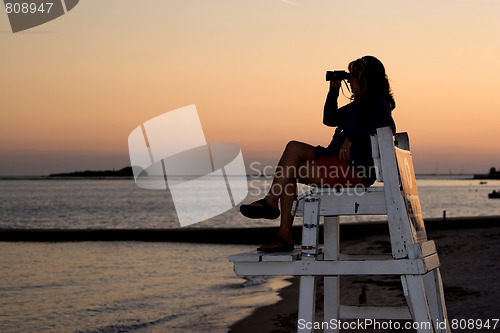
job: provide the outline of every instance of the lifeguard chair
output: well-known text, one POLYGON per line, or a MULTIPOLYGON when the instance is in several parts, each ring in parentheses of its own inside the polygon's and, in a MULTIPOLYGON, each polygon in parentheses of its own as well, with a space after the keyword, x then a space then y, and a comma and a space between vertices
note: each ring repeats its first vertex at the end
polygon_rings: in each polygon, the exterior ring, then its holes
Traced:
MULTIPOLYGON (((305 325, 298 325, 298 332, 313 332, 315 326, 306 324, 315 322, 315 278, 324 275, 324 322, 329 323, 346 319, 390 319, 413 320, 417 332, 450 332, 439 266, 439 261, 434 242, 427 238, 422 216, 407 133, 396 134, 395 141, 390 127, 377 129, 377 135, 372 136, 372 149, 377 178, 383 185, 370 187, 359 193, 359 189, 349 188, 339 190, 317 189, 298 197, 292 210, 295 216, 303 216, 302 247, 291 252, 273 253, 253 252, 231 255, 228 259, 234 263, 234 271, 239 276, 300 276, 300 283, 298 319, 305 325), (347 306, 339 305, 339 278, 343 275, 400 275, 407 306, 401 307, 347 306), (339 218, 343 215, 387 215, 392 254, 386 255, 346 255, 339 253, 339 218), (324 247, 318 247, 319 216, 324 216, 324 247)), ((338 332, 338 326, 327 325, 324 332, 338 332)))

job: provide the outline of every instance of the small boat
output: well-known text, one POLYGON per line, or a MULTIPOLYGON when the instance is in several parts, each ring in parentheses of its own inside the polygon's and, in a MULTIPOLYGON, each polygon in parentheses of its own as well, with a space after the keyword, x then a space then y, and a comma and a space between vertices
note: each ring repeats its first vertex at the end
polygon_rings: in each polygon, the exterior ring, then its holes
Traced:
POLYGON ((488 197, 491 199, 496 198, 500 198, 500 191, 498 192, 494 190, 492 192, 488 194, 488 197))

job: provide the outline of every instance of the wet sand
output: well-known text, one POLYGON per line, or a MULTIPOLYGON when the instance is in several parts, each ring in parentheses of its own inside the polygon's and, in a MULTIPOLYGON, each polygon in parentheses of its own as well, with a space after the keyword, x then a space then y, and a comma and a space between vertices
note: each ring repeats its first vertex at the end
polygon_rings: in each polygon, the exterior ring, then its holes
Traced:
MULTIPOLYGON (((488 318, 492 326, 496 323, 491 320, 500 318, 500 219, 493 223, 475 228, 428 228, 427 235, 435 241, 441 264, 441 271, 449 321, 479 319, 485 324, 488 318)), ((298 278, 292 277, 293 284, 280 291, 281 301, 275 304, 256 309, 254 313, 229 327, 231 333, 264 332, 297 332, 298 278)), ((406 304, 399 276, 348 276, 341 278, 341 304, 354 305, 364 304, 369 305, 385 305, 394 306, 406 304)), ((341 253, 390 253, 390 245, 388 235, 375 235, 341 241, 341 253)), ((316 321, 322 321, 323 297, 323 282, 320 277, 317 282, 316 313, 316 321)), ((454 332, 492 332, 494 327, 478 329, 452 330, 454 332)), ((377 332, 374 330, 365 330, 360 332, 377 332)), ((500 331, 500 322, 495 329, 500 331)))

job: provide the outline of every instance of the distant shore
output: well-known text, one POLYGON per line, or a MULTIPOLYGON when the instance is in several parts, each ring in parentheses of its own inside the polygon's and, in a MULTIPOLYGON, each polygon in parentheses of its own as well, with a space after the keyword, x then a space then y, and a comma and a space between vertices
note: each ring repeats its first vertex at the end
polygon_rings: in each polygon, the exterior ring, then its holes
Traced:
MULTIPOLYGON (((126 167, 119 170, 93 170, 79 171, 64 173, 54 173, 47 175, 0 175, 0 180, 41 180, 74 179, 133 179, 134 177, 131 167, 126 167)), ((458 174, 450 173, 445 174, 429 173, 422 173, 420 174, 416 174, 416 179, 431 179, 464 180, 496 180, 500 179, 497 175, 483 174, 472 174, 456 173, 458 174)), ((272 178, 274 175, 261 175, 247 174, 246 176, 250 178, 272 178)))
POLYGON ((51 174, 47 177, 54 178, 107 178, 111 177, 116 178, 133 178, 133 171, 132 167, 124 167, 123 169, 117 170, 91 171, 93 170, 71 172, 69 173, 61 173, 51 174))
POLYGON ((495 168, 491 168, 488 174, 475 174, 473 175, 473 179, 490 180, 500 180, 500 170, 497 171, 495 168))

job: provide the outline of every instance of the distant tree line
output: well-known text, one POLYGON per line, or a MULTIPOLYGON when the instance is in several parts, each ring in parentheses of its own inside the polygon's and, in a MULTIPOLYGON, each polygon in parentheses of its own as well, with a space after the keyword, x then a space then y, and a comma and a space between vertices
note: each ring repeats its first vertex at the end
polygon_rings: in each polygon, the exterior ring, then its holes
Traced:
POLYGON ((60 178, 66 178, 64 177, 71 178, 129 178, 133 177, 132 167, 126 167, 116 171, 115 170, 93 171, 88 170, 86 171, 79 171, 68 173, 64 173, 50 174, 49 177, 60 178))

